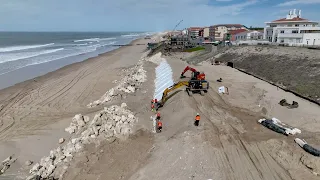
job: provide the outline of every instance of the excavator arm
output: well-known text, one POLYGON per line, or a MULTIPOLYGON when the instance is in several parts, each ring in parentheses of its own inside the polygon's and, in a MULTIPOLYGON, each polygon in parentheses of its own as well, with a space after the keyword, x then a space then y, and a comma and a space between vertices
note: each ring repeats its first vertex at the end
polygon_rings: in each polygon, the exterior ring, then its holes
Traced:
POLYGON ((162 107, 166 101, 168 97, 168 93, 170 93, 170 92, 175 90, 183 86, 189 86, 189 82, 187 81, 181 81, 177 83, 176 83, 173 85, 169 87, 164 90, 163 94, 160 104, 162 107))
POLYGON ((193 72, 197 72, 197 70, 191 67, 187 66, 186 67, 181 74, 180 78, 185 78, 184 73, 188 71, 189 70, 193 72))

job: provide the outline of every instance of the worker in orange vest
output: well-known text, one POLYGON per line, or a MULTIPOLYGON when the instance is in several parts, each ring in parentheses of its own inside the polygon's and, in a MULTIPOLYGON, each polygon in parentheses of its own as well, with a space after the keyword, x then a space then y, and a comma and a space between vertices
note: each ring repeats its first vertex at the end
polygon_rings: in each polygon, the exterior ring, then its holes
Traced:
POLYGON ((157 112, 156 117, 157 120, 160 120, 160 112, 157 112))
POLYGON ((158 131, 161 132, 162 130, 162 123, 159 119, 157 123, 158 129, 158 131))
POLYGON ((155 111, 155 107, 154 104, 151 104, 151 109, 153 113, 155 111))
POLYGON ((197 126, 199 126, 200 117, 199 113, 197 113, 195 119, 194 125, 197 126))
POLYGON ((158 100, 156 98, 154 101, 156 111, 157 109, 158 111, 158 106, 159 108, 158 104, 158 100))

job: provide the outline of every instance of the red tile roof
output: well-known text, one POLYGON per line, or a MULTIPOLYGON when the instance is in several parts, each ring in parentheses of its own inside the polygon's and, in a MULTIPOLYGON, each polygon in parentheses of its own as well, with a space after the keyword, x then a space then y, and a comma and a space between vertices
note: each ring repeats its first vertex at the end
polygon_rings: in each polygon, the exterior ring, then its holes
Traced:
POLYGON ((284 18, 272 21, 273 22, 278 22, 293 21, 310 21, 308 19, 298 18, 300 17, 296 17, 292 19, 288 19, 284 18))
POLYGON ((230 29, 229 34, 233 35, 247 31, 246 29, 239 29, 237 30, 231 30, 230 29))

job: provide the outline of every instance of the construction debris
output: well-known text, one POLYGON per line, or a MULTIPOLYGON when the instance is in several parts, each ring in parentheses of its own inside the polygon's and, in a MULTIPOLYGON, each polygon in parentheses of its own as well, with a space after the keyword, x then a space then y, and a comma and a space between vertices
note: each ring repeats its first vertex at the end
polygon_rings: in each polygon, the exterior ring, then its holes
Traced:
POLYGON ((299 106, 298 102, 294 101, 293 102, 292 104, 287 103, 287 100, 286 99, 282 99, 279 103, 281 106, 285 106, 290 109, 294 108, 298 108, 299 106))
POLYGON ((219 87, 218 91, 221 95, 221 93, 224 94, 229 94, 228 88, 224 86, 220 86, 222 87, 219 87))
POLYGON ((315 156, 320 156, 320 150, 316 149, 309 145, 307 143, 305 140, 302 140, 298 138, 297 139, 296 137, 295 142, 307 152, 315 156))
POLYGON ((278 133, 283 134, 287 136, 289 135, 284 128, 280 127, 273 123, 273 121, 271 120, 263 119, 265 120, 260 119, 258 122, 264 126, 278 133))
POLYGON ((2 163, 0 165, 0 175, 4 173, 8 168, 9 170, 9 166, 10 167, 12 163, 13 163, 18 159, 11 157, 13 156, 9 156, 9 157, 2 161, 2 163))
POLYGON ((272 130, 279 133, 286 135, 286 136, 290 135, 294 135, 298 133, 300 134, 301 132, 301 130, 296 128, 294 128, 283 123, 278 119, 277 118, 273 118, 271 119, 262 119, 258 120, 259 123, 272 130))

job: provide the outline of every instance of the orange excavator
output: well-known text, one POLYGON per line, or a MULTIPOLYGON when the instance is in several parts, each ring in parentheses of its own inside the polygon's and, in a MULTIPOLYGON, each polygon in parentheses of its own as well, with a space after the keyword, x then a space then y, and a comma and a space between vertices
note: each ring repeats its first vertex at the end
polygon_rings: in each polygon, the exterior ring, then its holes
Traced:
POLYGON ((187 77, 183 75, 189 70, 192 71, 191 80, 205 80, 205 76, 204 72, 200 72, 193 68, 188 66, 186 66, 186 67, 182 73, 181 74, 180 78, 184 78, 187 77))
POLYGON ((164 90, 162 98, 158 105, 160 105, 157 107, 162 107, 169 97, 169 93, 181 87, 186 86, 186 91, 190 97, 192 93, 199 93, 204 96, 203 92, 206 94, 209 88, 209 82, 205 80, 205 74, 202 72, 200 72, 195 69, 188 66, 187 66, 181 74, 180 78, 185 78, 187 77, 183 75, 189 70, 192 71, 192 75, 189 81, 180 81, 167 88, 164 90))

